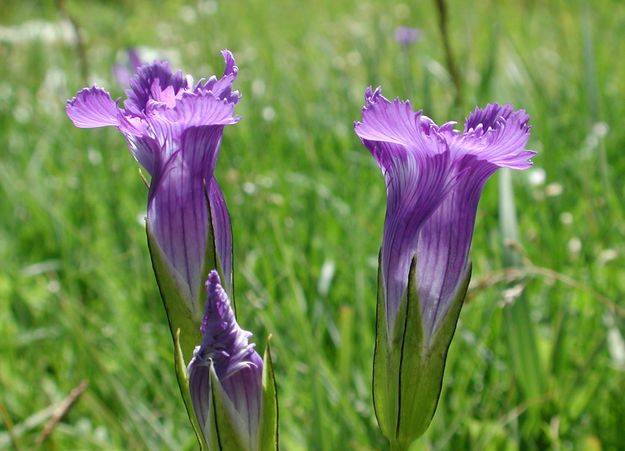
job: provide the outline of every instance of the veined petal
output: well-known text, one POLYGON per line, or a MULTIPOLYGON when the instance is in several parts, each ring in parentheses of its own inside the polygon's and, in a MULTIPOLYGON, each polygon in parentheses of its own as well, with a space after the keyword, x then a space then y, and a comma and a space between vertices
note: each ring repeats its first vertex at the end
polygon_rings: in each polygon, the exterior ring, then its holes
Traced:
MULTIPOLYGON (((162 158, 165 162, 170 156, 183 146, 182 142, 185 134, 205 135, 210 130, 222 131, 224 126, 238 123, 239 117, 234 115, 233 104, 215 97, 210 93, 185 93, 176 103, 172 109, 168 107, 163 103, 148 105, 150 112, 145 119, 153 134, 159 142, 162 148, 162 158)), ((206 149, 203 153, 212 152, 212 147, 206 149)), ((213 166, 207 171, 212 173, 213 166)))
POLYGON ((227 293, 232 293, 233 288, 232 247, 232 229, 229 214, 225 200, 217 182, 214 177, 209 180, 208 193, 211 209, 211 214, 216 252, 221 263, 224 279, 222 283, 227 293))
POLYGON ((436 124, 419 112, 414 112, 409 103, 397 99, 391 102, 382 96, 379 88, 373 92, 370 87, 365 94, 366 103, 363 109, 363 121, 355 123, 355 132, 375 158, 385 177, 387 188, 387 207, 382 248, 382 269, 389 336, 393 329, 401 298, 407 288, 410 265, 416 251, 419 231, 424 222, 440 204, 454 184, 457 176, 457 168, 451 164, 449 149, 436 124))
MULTIPOLYGON (((189 309, 198 316, 200 310, 199 303, 206 254, 207 238, 209 233, 208 214, 205 187, 209 185, 209 197, 218 150, 224 126, 189 127, 183 133, 179 149, 175 151, 154 178, 150 192, 147 217, 148 225, 172 267, 188 285, 184 290, 189 303, 189 309)), ((230 232, 222 228, 230 226, 223 218, 225 206, 216 206, 220 222, 214 223, 215 235, 224 243, 229 239, 223 235, 230 232)), ((225 245, 220 245, 217 250, 225 252, 225 245)), ((218 200, 219 196, 213 187, 213 196, 218 200)))
POLYGON ((180 287, 181 297, 186 300, 194 318, 201 316, 201 309, 199 305, 199 293, 201 281, 201 265, 206 244, 208 217, 202 177, 192 177, 190 169, 181 156, 181 152, 177 152, 168 161, 156 180, 152 180, 149 197, 147 216, 147 225, 165 256, 170 267, 185 284, 180 287))
POLYGON ((497 169, 496 165, 478 160, 475 156, 470 155, 464 157, 459 166, 462 171, 459 176, 458 181, 431 216, 424 222, 417 240, 417 282, 422 319, 426 341, 432 338, 450 308, 459 285, 469 263, 468 257, 473 234, 477 208, 483 187, 487 180, 497 169))
POLYGON ((68 115, 76 127, 83 128, 93 128, 118 125, 118 108, 108 92, 101 88, 94 86, 89 88, 85 88, 78 92, 76 96, 67 102, 66 111, 68 115))
POLYGON ((239 119, 234 113, 234 104, 227 101, 227 100, 216 97, 210 92, 201 92, 193 93, 189 92, 182 95, 173 108, 163 108, 158 111, 158 116, 169 121, 189 127, 207 125, 228 125, 237 123, 239 119))
MULTIPOLYGON (((210 361, 214 366, 216 374, 236 413, 235 423, 245 437, 250 449, 254 449, 258 429, 261 404, 261 390, 263 361, 248 340, 252 334, 241 329, 237 323, 227 295, 223 289, 217 271, 210 271, 206 287, 208 292, 204 319, 201 328, 203 339, 202 344, 195 349, 193 359, 189 365, 189 387, 195 412, 201 426, 205 427, 211 403, 210 377, 208 371, 210 361)), ((209 433, 206 427, 205 434, 209 433)))
POLYGON ((449 153, 443 153, 424 157, 414 153, 405 153, 403 158, 394 158, 386 171, 387 189, 387 208, 384 226, 384 234, 382 246, 382 269, 389 336, 393 328, 401 299, 407 287, 411 262, 417 250, 419 232, 425 221, 439 206, 456 182, 456 177, 450 164, 449 153))
POLYGON ((159 165, 160 153, 160 146, 156 140, 148 136, 139 136, 128 133, 124 133, 131 153, 134 157, 148 172, 153 178, 152 182, 157 184, 156 166, 159 165))
POLYGON ((162 99, 153 97, 155 92, 162 92, 171 86, 175 95, 182 89, 188 89, 187 80, 181 70, 172 74, 168 61, 155 61, 154 63, 140 67, 130 81, 130 89, 126 90, 127 99, 124 103, 124 108, 134 114, 141 114, 145 109, 150 99, 159 101, 162 99))
POLYGON ((466 118, 464 132, 455 136, 450 142, 450 147, 453 155, 459 157, 466 154, 475 155, 478 159, 487 161, 499 167, 507 167, 515 169, 525 169, 531 166, 530 158, 535 155, 534 151, 524 149, 529 139, 530 126, 528 125, 529 117, 524 110, 514 111, 512 106, 508 105, 501 106, 495 103, 487 105, 484 109, 477 108, 466 118))
MULTIPOLYGON (((366 103, 362 110, 362 122, 355 122, 355 131, 361 140, 366 141, 386 142, 400 145, 407 149, 428 154, 444 153, 447 149, 444 142, 438 134, 438 128, 429 118, 422 116, 421 112, 412 111, 409 101, 403 101, 396 99, 392 102, 382 96, 380 88, 373 91, 369 87, 365 95, 366 103)), ((379 163, 383 164, 378 157, 374 154, 379 163)))

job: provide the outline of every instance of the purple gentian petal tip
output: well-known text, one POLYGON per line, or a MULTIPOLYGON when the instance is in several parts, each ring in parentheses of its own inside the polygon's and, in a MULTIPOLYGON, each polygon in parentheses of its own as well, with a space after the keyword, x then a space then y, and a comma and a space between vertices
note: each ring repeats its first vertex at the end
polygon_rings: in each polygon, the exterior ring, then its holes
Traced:
POLYGON ((224 58, 226 64, 223 75, 225 76, 232 75, 236 76, 239 70, 234 57, 230 50, 224 48, 221 52, 224 58))
POLYGON ((66 112, 76 127, 83 128, 92 128, 117 125, 117 121, 118 108, 108 92, 102 88, 95 86, 84 88, 77 93, 75 97, 67 101, 66 106, 66 112))

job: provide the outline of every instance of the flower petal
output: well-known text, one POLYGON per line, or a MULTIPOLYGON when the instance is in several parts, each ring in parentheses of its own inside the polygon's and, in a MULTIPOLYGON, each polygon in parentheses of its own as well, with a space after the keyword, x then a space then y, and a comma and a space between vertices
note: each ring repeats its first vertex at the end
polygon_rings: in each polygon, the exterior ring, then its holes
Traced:
POLYGON ((446 151, 446 147, 436 135, 437 129, 436 125, 428 118, 423 117, 420 111, 416 112, 412 110, 409 101, 403 101, 396 99, 392 102, 382 96, 380 88, 373 91, 369 87, 365 93, 366 104, 362 110, 362 122, 355 122, 355 131, 361 140, 387 142, 401 145, 406 148, 428 153, 441 153, 446 151))
POLYGON ((409 103, 398 100, 391 102, 381 96, 379 88, 374 92, 369 88, 365 94, 366 104, 363 110, 363 121, 355 124, 356 133, 375 158, 385 176, 387 188, 387 207, 382 248, 382 268, 389 335, 393 328, 401 299, 407 286, 410 265, 416 251, 418 234, 423 223, 440 204, 454 184, 457 174, 451 164, 449 150, 437 126, 431 120, 412 110, 409 103))
POLYGON ((534 151, 525 149, 529 136, 530 128, 528 124, 529 117, 524 110, 514 111, 512 106, 508 105, 501 106, 495 103, 487 105, 484 109, 477 108, 466 118, 464 131, 461 135, 457 135, 451 140, 450 145, 452 155, 460 157, 465 154, 474 155, 499 167, 507 167, 517 169, 525 169, 531 166, 530 158, 535 155, 534 151))
POLYGON ((238 74, 238 68, 232 53, 228 50, 222 50, 222 54, 224 58, 226 66, 222 77, 218 79, 214 76, 205 81, 204 80, 200 80, 195 89, 196 92, 210 92, 215 96, 234 104, 238 102, 240 98, 240 95, 238 91, 232 91, 232 85, 238 74))
MULTIPOLYGON (((150 191, 148 210, 148 225, 172 267, 188 285, 186 293, 191 311, 199 314, 200 291, 202 286, 204 264, 209 229, 205 185, 210 185, 224 126, 206 126, 204 127, 191 127, 183 132, 180 146, 164 165, 163 169, 157 172, 150 191)), ((226 226, 222 217, 217 227, 226 226)), ((218 230, 220 239, 225 241, 222 230, 218 230)), ((224 214, 221 208, 219 214, 224 214)))
POLYGON ((208 187, 208 193, 211 209, 211 214, 216 251, 221 264, 224 278, 223 285, 226 291, 232 294, 233 290, 232 245, 232 232, 229 214, 223 195, 215 178, 212 177, 208 187))
MULTIPOLYGON (((175 107, 169 108, 163 103, 153 103, 148 106, 149 112, 146 118, 146 122, 163 149, 161 160, 165 161, 180 148, 183 136, 190 128, 205 128, 212 125, 216 129, 223 129, 224 125, 236 124, 240 118, 234 115, 234 105, 218 98, 208 93, 185 93, 180 100, 176 101, 175 107)), ((199 134, 205 134, 207 130, 196 132, 199 134)))
POLYGON ((182 89, 188 88, 187 80, 181 70, 172 74, 168 61, 155 61, 154 63, 139 67, 136 73, 132 78, 130 82, 130 89, 126 90, 127 98, 124 103, 124 108, 135 115, 140 115, 145 110, 149 100, 161 100, 158 98, 153 98, 155 89, 158 85, 158 92, 162 92, 171 86, 175 95, 182 89))
POLYGON ((174 108, 161 108, 158 113, 158 116, 172 122, 188 127, 208 125, 228 125, 237 123, 239 119, 234 113, 234 104, 219 98, 209 92, 199 92, 195 93, 184 93, 181 99, 177 100, 174 108))
POLYGON ((152 183, 155 183, 158 177, 157 172, 157 168, 160 164, 162 156, 161 147, 156 139, 153 138, 146 134, 143 135, 138 133, 136 129, 133 129, 131 133, 124 125, 121 125, 122 121, 120 121, 120 129, 126 138, 130 152, 134 157, 148 172, 153 178, 152 183))
POLYGON ((449 154, 445 153, 419 158, 416 153, 406 153, 405 158, 392 160, 393 164, 387 168, 387 206, 382 247, 382 270, 385 292, 388 330, 389 334, 393 329, 401 299, 407 287, 411 262, 417 250, 419 232, 425 221, 438 207, 455 183, 455 176, 452 172, 449 160, 449 154))
POLYGON ((92 128, 118 125, 118 108, 108 92, 101 88, 94 86, 89 88, 85 88, 78 92, 76 96, 67 102, 66 109, 67 114, 77 128, 92 128))
POLYGON ((433 336, 452 304, 456 291, 468 264, 468 257, 473 234, 477 208, 483 187, 487 180, 496 170, 497 166, 488 162, 478 160, 475 156, 465 156, 459 166, 460 175, 456 184, 434 212, 423 224, 417 240, 417 284, 425 336, 429 339, 433 336))

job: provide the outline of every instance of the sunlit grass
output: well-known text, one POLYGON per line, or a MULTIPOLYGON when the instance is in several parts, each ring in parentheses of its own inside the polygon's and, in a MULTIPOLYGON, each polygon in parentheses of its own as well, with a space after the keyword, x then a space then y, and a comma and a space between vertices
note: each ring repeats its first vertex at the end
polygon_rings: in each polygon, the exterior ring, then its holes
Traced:
POLYGON ((488 183, 480 206, 472 255, 476 288, 465 306, 448 361, 444 391, 432 427, 415 446, 419 449, 617 449, 623 446, 625 344, 622 337, 625 257, 623 122, 625 110, 625 6, 618 2, 477 2, 450 1, 451 41, 465 83, 463 105, 454 108, 454 88, 447 74, 432 2, 317 1, 162 2, 66 2, 63 14, 54 2, 16 2, 3 6, 0 27, 0 375, 0 447, 32 448, 58 406, 83 379, 90 385, 43 443, 51 449, 194 449, 195 443, 173 374, 172 344, 150 264, 142 221, 147 193, 122 138, 113 130, 77 130, 64 115, 64 102, 87 83, 95 82, 122 96, 110 70, 129 46, 138 46, 145 55, 161 55, 197 78, 221 71, 220 48, 231 48, 240 67, 241 123, 226 130, 217 173, 231 212, 235 237, 235 278, 239 323, 256 335, 260 350, 271 332, 280 400, 280 440, 285 450, 384 449, 373 415, 370 386, 374 327, 376 269, 385 205, 384 182, 371 158, 352 132, 352 121, 359 118, 365 86, 383 84, 385 95, 408 98, 436 121, 459 120, 478 103, 510 102, 530 113, 536 167, 544 169, 545 181, 533 182, 527 173, 513 173, 522 276, 497 283, 504 265, 496 176, 488 183), (543 376, 543 396, 527 396, 523 371, 514 368, 514 349, 507 345, 506 305, 517 293, 527 302, 543 376), (394 40, 394 27, 401 25, 423 27, 425 37, 403 53, 394 40), (75 18, 85 43, 88 80, 83 80, 74 35, 65 15, 75 18), (36 27, 22 25, 29 20, 40 20, 36 27))

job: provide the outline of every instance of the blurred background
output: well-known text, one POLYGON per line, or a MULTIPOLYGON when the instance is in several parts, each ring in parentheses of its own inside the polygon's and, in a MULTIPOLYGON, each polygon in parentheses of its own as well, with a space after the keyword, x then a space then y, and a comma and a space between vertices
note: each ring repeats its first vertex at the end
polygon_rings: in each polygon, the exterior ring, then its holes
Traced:
POLYGON ((230 208, 235 236, 235 278, 240 325, 254 332, 260 350, 271 332, 279 392, 281 445, 283 450, 378 450, 387 447, 375 424, 370 390, 375 314, 377 253, 381 240, 386 198, 383 177, 353 132, 352 122, 359 119, 365 87, 383 85, 385 96, 407 98, 437 122, 462 121, 475 106, 497 101, 528 110, 533 128, 529 146, 538 152, 533 170, 492 177, 480 203, 472 251, 474 278, 450 351, 442 397, 431 428, 412 448, 416 450, 625 449, 625 343, 622 332, 625 321, 625 155, 625 4, 619 1, 448 1, 444 11, 439 1, 314 0, 162 1, 0 1, 0 449, 196 449, 172 369, 172 343, 150 263, 144 228, 146 190, 122 137, 115 129, 79 130, 65 116, 65 102, 84 86, 97 83, 119 98, 124 88, 113 74, 114 65, 128 65, 128 49, 135 48, 144 62, 163 57, 198 79, 224 70, 219 49, 231 49, 241 71, 235 86, 244 96, 237 108, 242 122, 226 129, 216 174, 230 208))

